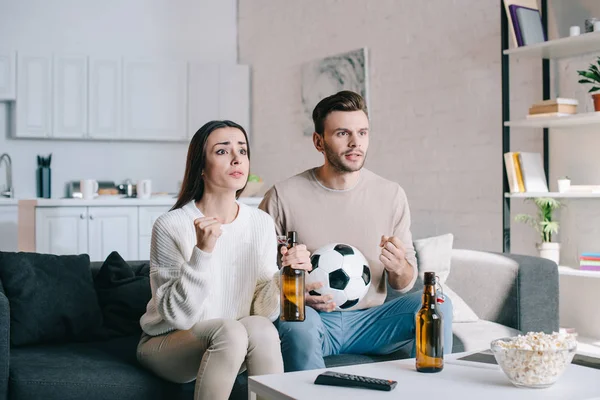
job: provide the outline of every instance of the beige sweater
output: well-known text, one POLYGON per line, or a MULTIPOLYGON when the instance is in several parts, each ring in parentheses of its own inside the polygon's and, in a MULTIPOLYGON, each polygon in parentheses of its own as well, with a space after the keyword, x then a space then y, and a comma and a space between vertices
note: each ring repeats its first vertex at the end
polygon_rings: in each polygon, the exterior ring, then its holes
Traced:
POLYGON ((196 235, 193 221, 203 216, 194 203, 190 202, 182 208, 168 212, 157 219, 153 227, 150 260, 150 278, 152 297, 147 306, 147 310, 140 320, 143 331, 150 335, 159 335, 176 329, 187 330, 200 321, 218 318, 238 319, 250 315, 262 315, 274 321, 279 315, 279 273, 277 265, 277 244, 275 230, 272 218, 262 211, 239 203, 239 214, 233 222, 222 226, 223 233, 218 240, 212 253, 207 253, 196 247, 196 235))
POLYGON ((405 293, 412 288, 417 277, 417 263, 410 230, 411 221, 409 207, 404 190, 396 183, 385 179, 363 168, 358 182, 353 188, 346 190, 334 190, 326 188, 316 179, 313 168, 277 184, 267 192, 259 208, 269 213, 274 219, 278 235, 282 235, 291 230, 297 231, 299 243, 305 244, 311 253, 325 245, 333 243, 345 243, 358 248, 368 260, 371 269, 372 281, 368 292, 355 309, 368 308, 382 304, 387 294, 385 269, 379 259, 381 251, 379 244, 382 235, 398 237, 406 247, 406 258, 413 267, 413 281, 399 292, 405 293))

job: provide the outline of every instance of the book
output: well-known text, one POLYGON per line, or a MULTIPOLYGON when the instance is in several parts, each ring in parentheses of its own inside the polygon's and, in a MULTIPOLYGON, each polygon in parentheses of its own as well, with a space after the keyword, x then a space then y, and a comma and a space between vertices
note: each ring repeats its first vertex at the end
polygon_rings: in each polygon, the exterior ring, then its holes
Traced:
POLYGON ((542 118, 547 117, 545 118, 552 117, 568 117, 574 115, 570 113, 563 113, 553 112, 551 113, 532 114, 528 114, 526 117, 527 119, 542 118))
POLYGON ((519 192, 524 192, 526 191, 524 183, 523 175, 521 166, 519 158, 519 152, 514 152, 513 155, 513 161, 515 165, 517 179, 518 189, 519 187, 519 192))
POLYGON ((536 153, 520 152, 518 157, 525 188, 525 192, 549 192, 548 188, 542 158, 540 153, 536 153))
POLYGON ((509 186, 510 193, 520 193, 519 187, 517 181, 517 175, 512 152, 508 152, 504 154, 505 167, 509 186))
POLYGON ((535 105, 529 108, 529 115, 535 114, 552 113, 558 113, 577 114, 577 105, 559 104, 550 104, 548 105, 535 105))
POLYGON ((546 38, 543 27, 540 14, 538 8, 530 8, 514 4, 509 6, 509 9, 515 32, 515 34, 518 46, 525 46, 543 42, 545 42, 546 38))
POLYGON ((600 264, 599 266, 593 265, 581 265, 580 268, 580 270, 596 271, 600 271, 600 264))
POLYGON ((570 105, 578 105, 578 101, 577 99, 567 98, 562 98, 558 98, 550 99, 541 101, 533 104, 532 107, 540 106, 555 105, 559 104, 570 105))

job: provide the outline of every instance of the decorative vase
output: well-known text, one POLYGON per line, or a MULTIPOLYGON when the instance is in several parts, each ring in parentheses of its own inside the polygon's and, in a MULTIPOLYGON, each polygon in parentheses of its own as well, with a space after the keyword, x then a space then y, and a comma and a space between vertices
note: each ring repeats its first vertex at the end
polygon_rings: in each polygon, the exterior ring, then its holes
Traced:
POLYGON ((592 94, 592 96, 594 104, 594 110, 599 113, 600 109, 600 93, 594 93, 596 94, 592 94))
POLYGON ((537 245, 540 257, 553 261, 559 266, 560 252, 560 243, 548 242, 544 242, 537 245))

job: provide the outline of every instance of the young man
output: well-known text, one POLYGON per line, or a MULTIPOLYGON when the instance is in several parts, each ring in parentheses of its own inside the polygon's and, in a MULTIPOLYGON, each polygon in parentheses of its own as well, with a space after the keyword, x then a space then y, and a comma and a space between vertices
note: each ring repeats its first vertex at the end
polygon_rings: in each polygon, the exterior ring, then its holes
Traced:
MULTIPOLYGON (((319 101, 313 112, 314 129, 313 140, 315 148, 324 155, 324 165, 311 169, 277 184, 268 191, 259 207, 274 217, 278 235, 285 235, 286 231, 297 230, 299 242, 305 244, 311 253, 322 246, 332 243, 345 243, 356 247, 366 256, 371 270, 371 285, 368 292, 353 311, 333 311, 335 306, 330 296, 312 296, 306 293, 306 319, 303 323, 278 321, 285 371, 325 368, 323 356, 343 353, 366 354, 389 354, 406 345, 411 345, 414 357, 415 315, 421 305, 421 292, 406 294, 384 304, 388 285, 401 293, 407 293, 414 285, 417 275, 417 263, 410 230, 410 214, 405 192, 397 183, 386 180, 363 167, 369 144, 369 119, 364 99, 354 92, 343 91, 319 101)), ((444 317, 444 351, 450 354, 452 347, 452 304, 448 299, 441 306, 444 317)))

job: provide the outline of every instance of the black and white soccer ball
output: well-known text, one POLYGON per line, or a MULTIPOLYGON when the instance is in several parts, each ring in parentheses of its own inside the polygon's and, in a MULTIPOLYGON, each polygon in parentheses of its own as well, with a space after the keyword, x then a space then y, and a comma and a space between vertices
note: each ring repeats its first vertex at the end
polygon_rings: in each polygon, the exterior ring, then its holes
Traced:
POLYGON ((346 244, 334 243, 322 247, 313 253, 311 257, 312 269, 306 277, 306 284, 317 282, 323 283, 323 287, 310 291, 310 295, 332 295, 337 310, 349 310, 356 306, 368 291, 371 281, 371 274, 368 262, 362 253, 354 247, 346 244))

